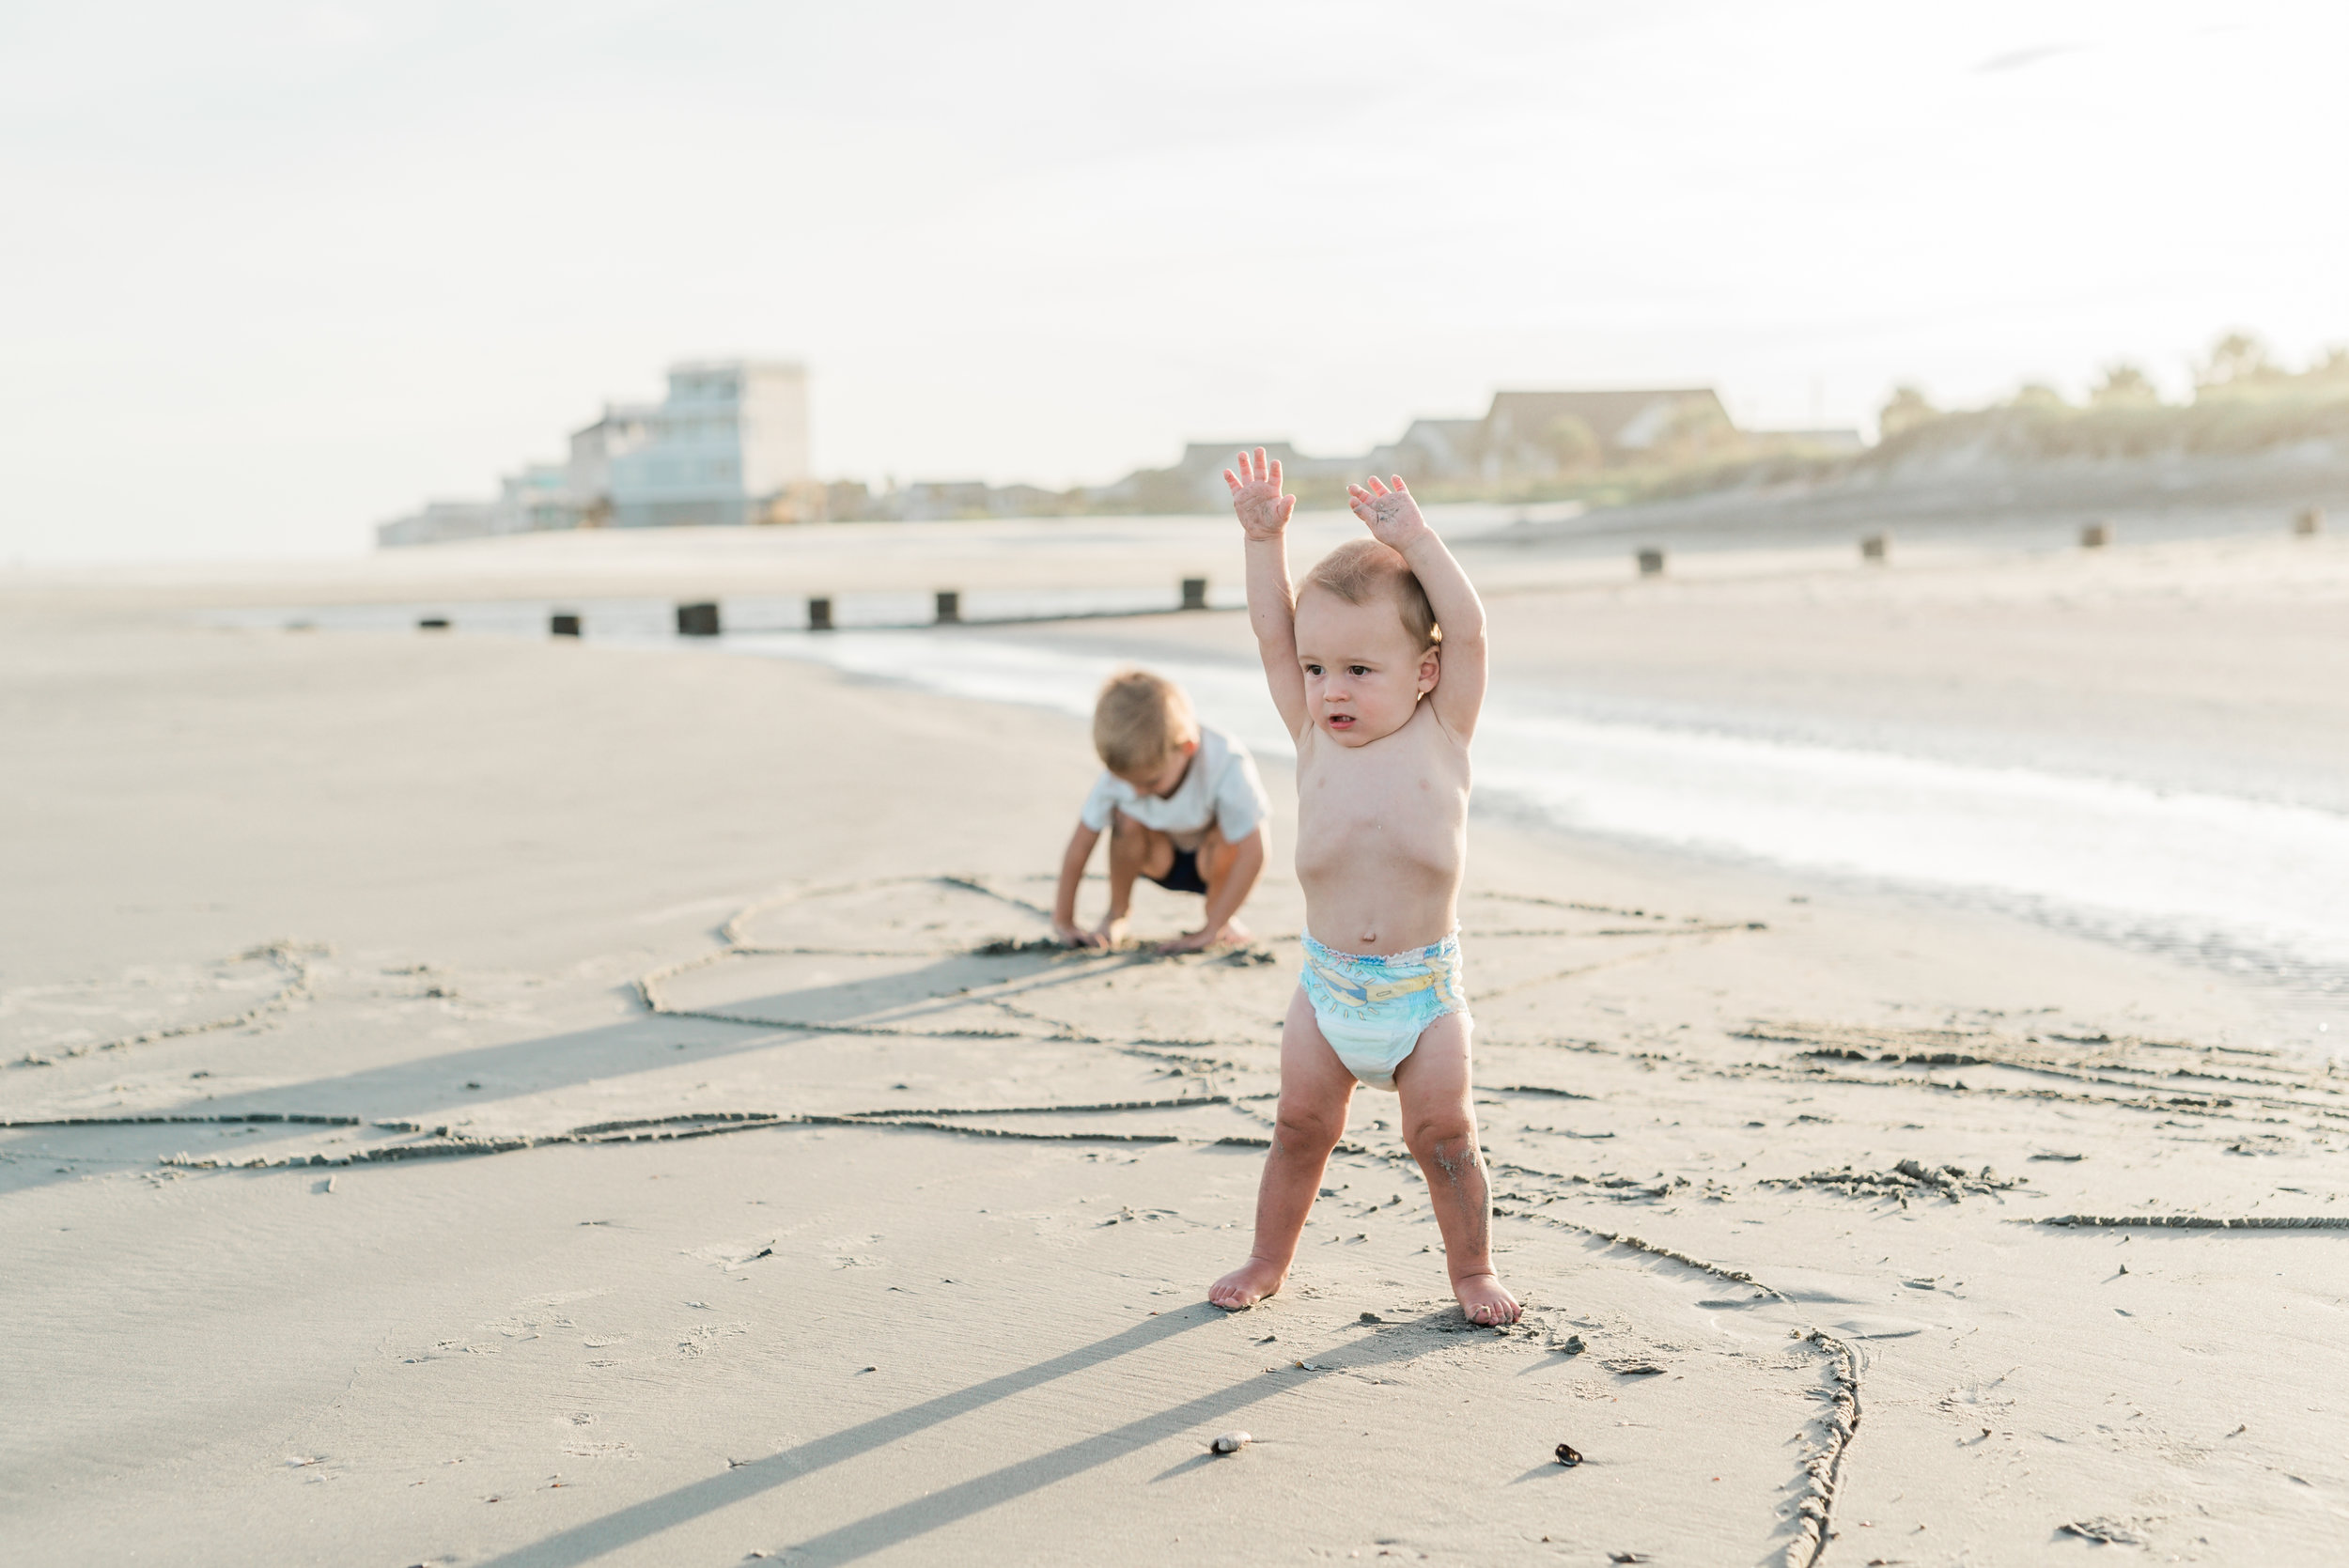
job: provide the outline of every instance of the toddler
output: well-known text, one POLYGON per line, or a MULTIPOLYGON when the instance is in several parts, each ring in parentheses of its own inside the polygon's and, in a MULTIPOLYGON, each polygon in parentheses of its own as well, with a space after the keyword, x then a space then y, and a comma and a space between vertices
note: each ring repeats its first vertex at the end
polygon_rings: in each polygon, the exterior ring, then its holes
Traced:
POLYGON ((1128 669, 1109 679, 1097 701, 1093 737, 1105 769, 1084 803, 1064 857, 1054 905, 1053 935, 1067 945, 1115 947, 1125 935, 1133 884, 1139 875, 1174 892, 1201 893, 1206 900, 1201 927, 1158 948, 1160 953, 1190 952, 1248 935, 1235 917, 1261 875, 1266 856, 1268 798, 1246 746, 1197 722, 1186 694, 1173 683, 1147 672, 1128 669), (1076 895, 1095 846, 1104 830, 1111 833, 1108 910, 1099 926, 1088 931, 1076 926, 1076 895))
POLYGON ((1237 1311, 1280 1290, 1358 1083, 1398 1094, 1403 1138, 1426 1177, 1454 1292, 1470 1321, 1497 1326, 1517 1321, 1520 1306, 1497 1278, 1490 1250, 1488 1189, 1470 1098, 1470 1030, 1456 927, 1470 779, 1467 750, 1486 688, 1487 653, 1483 606, 1462 569, 1423 517, 1401 478, 1349 488, 1352 508, 1373 536, 1338 546, 1292 592, 1283 536, 1296 498, 1282 494, 1282 468, 1259 449, 1224 474, 1246 536, 1248 606, 1275 705, 1296 740, 1299 815, 1296 870, 1306 900, 1303 969, 1284 1022, 1278 1118, 1260 1187, 1253 1245, 1246 1262, 1210 1287, 1210 1301, 1237 1311))

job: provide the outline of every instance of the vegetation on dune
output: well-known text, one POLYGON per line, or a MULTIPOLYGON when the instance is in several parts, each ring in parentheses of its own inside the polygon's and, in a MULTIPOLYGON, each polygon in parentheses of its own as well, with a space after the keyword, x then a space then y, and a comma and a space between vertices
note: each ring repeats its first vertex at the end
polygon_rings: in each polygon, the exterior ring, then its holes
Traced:
POLYGON ((2019 463, 2143 459, 2166 457, 2247 457, 2318 442, 2349 454, 2349 349, 2333 348, 2298 371, 2284 369, 2256 337, 2239 332, 2221 338, 2197 370, 2190 400, 2169 404, 2141 366, 2124 361, 2108 365, 2083 403, 2074 403, 2045 383, 2026 383, 2006 400, 1984 409, 1939 410, 1917 386, 1898 386, 1879 412, 1879 442, 1862 453, 1828 452, 1790 439, 1733 432, 1712 442, 1659 453, 1645 460, 1528 484, 1521 491, 1497 495, 1492 486, 1464 487, 1455 499, 1506 500, 1580 499, 1595 505, 1668 499, 1723 489, 1824 481, 1916 465, 1983 461, 2019 463))
POLYGON ((2220 339, 2198 372, 2190 402, 2166 404, 2141 368, 2124 362, 2109 367, 2084 405, 2071 403, 2047 387, 2028 384, 2004 403, 1975 411, 1936 411, 1915 388, 1900 388, 1882 410, 1880 443, 1853 463, 1877 469, 1960 455, 2027 460, 2126 458, 2170 455, 2248 455, 2308 442, 2349 443, 2349 349, 2335 348, 2301 371, 2283 370, 2256 338, 2237 332, 2220 339))

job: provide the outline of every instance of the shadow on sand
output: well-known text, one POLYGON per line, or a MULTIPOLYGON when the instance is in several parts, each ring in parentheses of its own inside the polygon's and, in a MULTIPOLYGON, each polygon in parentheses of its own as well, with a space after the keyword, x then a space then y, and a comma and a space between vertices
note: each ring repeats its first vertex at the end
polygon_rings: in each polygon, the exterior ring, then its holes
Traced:
MULTIPOLYGON (((1441 1346, 1465 1327, 1455 1310, 1389 1328, 1306 1358, 1312 1366, 1283 1376, 1261 1374, 1095 1435, 789 1545, 786 1558, 795 1564, 841 1564, 894 1546, 1166 1440, 1186 1436, 1330 1373, 1407 1360, 1441 1346)), ((568 1568, 777 1488, 802 1475, 855 1457, 1058 1378, 1094 1368, 1225 1316, 1221 1310, 1202 1302, 1166 1313, 1074 1351, 728 1470, 495 1558, 483 1568, 568 1568)))

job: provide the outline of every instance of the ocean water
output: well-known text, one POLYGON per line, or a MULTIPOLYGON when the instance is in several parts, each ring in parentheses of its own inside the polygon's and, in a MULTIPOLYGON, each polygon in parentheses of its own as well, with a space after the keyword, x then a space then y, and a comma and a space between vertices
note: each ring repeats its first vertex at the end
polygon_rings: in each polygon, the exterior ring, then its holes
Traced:
MULTIPOLYGON (((1474 744, 1478 799, 1578 831, 1946 893, 2141 949, 2155 949, 2326 999, 2349 999, 2349 815, 2294 804, 2163 787, 2137 780, 1965 763, 1616 717, 1585 717, 1513 703, 1504 690, 1492 696, 1474 744)), ((1097 687, 1123 660, 1010 634, 936 631, 747 634, 722 639, 735 652, 797 660, 978 702, 1026 704, 1089 718, 1097 687)), ((1150 665, 1187 688, 1203 718, 1271 758, 1294 754, 1254 665, 1153 657, 1150 665)))
MULTIPOLYGON (((1933 893, 2285 987, 2331 1014, 2349 1002, 2349 815, 2283 801, 2168 787, 2160 780, 1952 761, 1807 735, 1797 738, 1692 723, 1683 713, 1588 712, 1513 699, 1504 684, 1491 697, 1475 742, 1477 801, 1578 832, 1933 893)), ((724 636, 689 644, 712 654, 796 660, 972 701, 1034 706, 1086 719, 1100 682, 1127 660, 1015 630, 932 629, 927 595, 876 593, 835 600, 836 632, 807 632, 803 599, 727 598, 724 636)), ((553 609, 581 613, 586 636, 601 644, 678 648, 669 600, 612 598, 218 611, 201 617, 213 626, 407 632, 426 613, 448 619, 454 632, 545 638, 553 609)), ((1253 662, 1153 657, 1149 664, 1187 687, 1203 718, 1272 759, 1293 753, 1253 662)), ((1171 608, 1172 589, 967 593, 962 613, 975 622, 1157 613, 1171 608)))

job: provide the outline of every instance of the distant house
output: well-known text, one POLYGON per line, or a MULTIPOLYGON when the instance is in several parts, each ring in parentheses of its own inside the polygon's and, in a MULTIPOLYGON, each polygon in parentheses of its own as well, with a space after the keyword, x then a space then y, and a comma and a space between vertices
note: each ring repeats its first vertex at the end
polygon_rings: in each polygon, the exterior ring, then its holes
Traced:
POLYGON ((439 502, 377 528, 378 547, 394 548, 466 537, 608 525, 630 527, 749 523, 808 513, 809 450, 805 372, 797 365, 750 359, 677 364, 668 372, 668 395, 661 403, 610 404, 597 421, 572 433, 563 464, 532 464, 502 480, 499 498, 488 503, 439 502))
POLYGON ((682 364, 669 370, 669 395, 661 405, 606 411, 605 424, 618 416, 626 439, 609 440, 606 458, 612 521, 616 526, 735 525, 750 522, 809 476, 805 371, 795 364, 734 360, 682 364))
POLYGON ((440 501, 428 503, 421 511, 380 525, 376 532, 379 548, 395 548, 579 526, 579 509, 570 495, 568 466, 538 463, 501 478, 499 496, 489 502, 440 501))
POLYGON ((1016 483, 1008 486, 991 489, 988 493, 988 506, 991 514, 1007 517, 1046 517, 1067 511, 1069 504, 1067 496, 1042 487, 1016 483))
POLYGON ((1712 388, 1684 389, 1498 392, 1482 424, 1482 445, 1475 473, 1491 479, 1511 473, 1548 473, 1563 467, 1562 442, 1576 439, 1570 433, 1577 425, 1596 442, 1596 457, 1607 463, 1632 460, 1679 438, 1701 440, 1734 429, 1726 410, 1712 388))
POLYGON ((945 520, 988 515, 991 511, 989 488, 983 480, 959 481, 919 481, 911 483, 883 498, 889 518, 894 520, 945 520))
POLYGON ((1402 474, 1408 481, 1413 474, 1433 478, 1467 477, 1477 474, 1484 446, 1485 420, 1416 418, 1397 442, 1372 450, 1368 467, 1382 474, 1402 474))
POLYGON ((490 536, 499 531, 496 503, 437 501, 428 503, 419 511, 377 526, 378 548, 404 548, 490 536))

